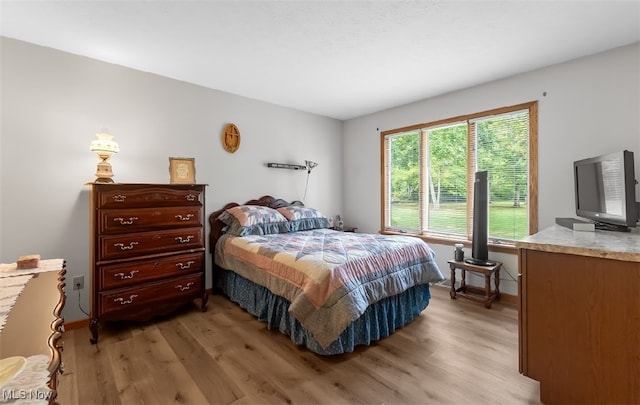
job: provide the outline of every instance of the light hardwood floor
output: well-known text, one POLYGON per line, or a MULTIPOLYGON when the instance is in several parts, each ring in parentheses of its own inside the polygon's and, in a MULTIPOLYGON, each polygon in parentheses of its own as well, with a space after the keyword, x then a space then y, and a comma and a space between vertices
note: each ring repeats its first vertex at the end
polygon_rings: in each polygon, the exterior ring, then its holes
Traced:
POLYGON ((517 309, 511 305, 496 302, 491 309, 464 299, 451 300, 446 289, 434 286, 431 303, 417 319, 391 336, 373 345, 359 348, 354 353, 330 357, 320 356, 295 346, 285 335, 265 329, 265 324, 258 321, 221 295, 210 297, 208 313, 201 313, 196 304, 175 315, 145 324, 109 325, 101 328, 98 345, 90 345, 87 327, 64 333, 65 346, 63 356, 65 371, 59 381, 59 400, 61 404, 231 404, 235 405, 278 404, 540 404, 538 383, 518 374, 517 309))

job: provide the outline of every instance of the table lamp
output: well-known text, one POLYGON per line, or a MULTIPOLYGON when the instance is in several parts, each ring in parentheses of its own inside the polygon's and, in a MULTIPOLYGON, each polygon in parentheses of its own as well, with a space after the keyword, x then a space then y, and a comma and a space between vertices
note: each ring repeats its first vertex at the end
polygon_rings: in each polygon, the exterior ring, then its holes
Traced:
POLYGON ((97 139, 93 140, 90 145, 90 150, 97 153, 101 160, 97 165, 95 183, 113 183, 113 174, 111 165, 108 161, 111 155, 119 152, 119 148, 117 142, 113 141, 113 135, 104 132, 96 134, 97 139))

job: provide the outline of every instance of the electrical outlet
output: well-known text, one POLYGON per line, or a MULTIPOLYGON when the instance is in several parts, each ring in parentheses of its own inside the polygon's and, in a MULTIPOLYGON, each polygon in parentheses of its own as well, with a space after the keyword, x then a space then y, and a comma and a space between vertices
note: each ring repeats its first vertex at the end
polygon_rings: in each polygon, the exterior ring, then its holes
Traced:
POLYGON ((77 290, 85 288, 84 287, 84 276, 77 276, 73 278, 73 290, 77 290))

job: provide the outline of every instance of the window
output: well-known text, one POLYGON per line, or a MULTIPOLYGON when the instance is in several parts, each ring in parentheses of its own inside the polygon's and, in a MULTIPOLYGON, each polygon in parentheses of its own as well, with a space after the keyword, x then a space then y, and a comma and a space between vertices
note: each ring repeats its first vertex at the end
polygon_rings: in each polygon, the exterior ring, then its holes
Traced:
POLYGON ((445 120, 382 132, 383 177, 382 182, 383 210, 383 231, 391 232, 396 231, 435 237, 471 240, 473 217, 473 182, 476 171, 486 170, 489 174, 489 238, 491 243, 513 242, 537 231, 537 102, 523 104, 445 120))

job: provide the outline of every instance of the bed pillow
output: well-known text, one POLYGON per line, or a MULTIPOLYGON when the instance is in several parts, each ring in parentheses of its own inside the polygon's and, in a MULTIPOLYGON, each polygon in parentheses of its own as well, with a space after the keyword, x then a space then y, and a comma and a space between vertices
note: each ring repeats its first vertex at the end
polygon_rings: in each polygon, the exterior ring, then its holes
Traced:
POLYGON ((299 231, 316 229, 321 228, 329 228, 330 224, 329 219, 316 209, 298 206, 290 206, 278 208, 278 212, 282 214, 285 218, 289 220, 291 231, 299 231))
POLYGON ((225 232, 236 236, 261 235, 281 233, 285 233, 290 231, 290 225, 288 221, 284 216, 274 209, 268 207, 255 205, 242 205, 225 210, 218 218, 227 225, 225 232))

